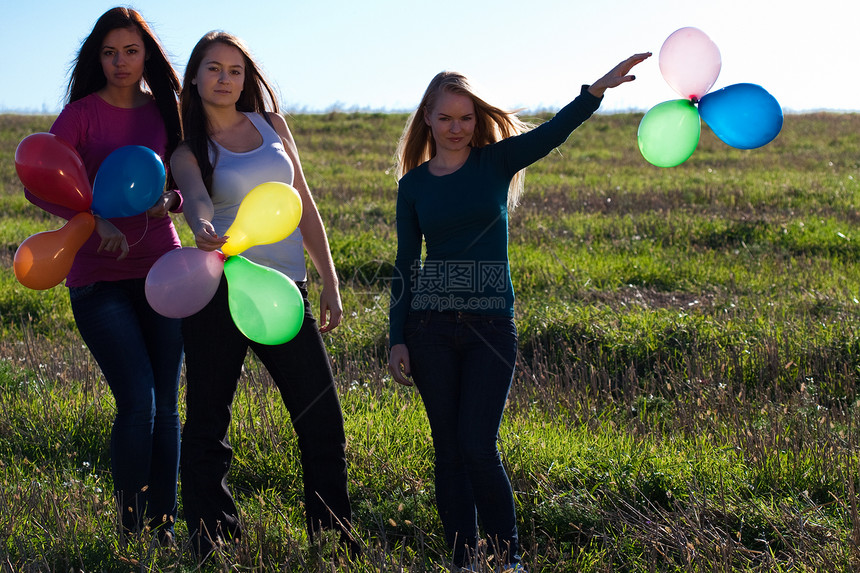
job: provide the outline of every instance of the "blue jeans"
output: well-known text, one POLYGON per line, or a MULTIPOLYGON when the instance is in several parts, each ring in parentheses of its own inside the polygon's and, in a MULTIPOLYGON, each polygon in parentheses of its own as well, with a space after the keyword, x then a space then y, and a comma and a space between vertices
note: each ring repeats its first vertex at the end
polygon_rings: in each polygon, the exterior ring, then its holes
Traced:
POLYGON ((145 297, 145 279, 97 282, 83 287, 70 287, 69 292, 74 317, 81 336, 99 365, 116 402, 116 412, 111 433, 110 451, 114 491, 120 511, 124 533, 143 531, 146 527, 172 532, 177 510, 177 486, 180 439, 180 424, 177 395, 183 354, 180 320, 163 317, 151 308, 145 297))
POLYGON ((476 547, 478 534, 477 516, 481 518, 485 534, 501 563, 517 563, 520 558, 514 501, 511 485, 503 467, 497 447, 498 434, 515 366, 517 350, 516 326, 511 318, 451 312, 421 311, 410 313, 405 328, 405 337, 410 359, 412 377, 423 399, 431 428, 436 459, 435 468, 436 500, 447 543, 453 550, 454 565, 466 564, 476 547))
POLYGON ((237 328, 230 315, 226 281, 223 277, 219 289, 209 304, 196 314, 183 319, 183 331, 186 344, 186 422, 183 428, 181 470, 183 510, 193 548, 199 558, 205 557, 219 537, 226 541, 241 538, 241 526, 236 505, 227 482, 233 451, 228 437, 234 397, 247 351, 250 347, 266 367, 279 390, 297 435, 303 475, 306 524, 311 537, 322 528, 339 530, 347 537, 351 519, 351 507, 348 492, 344 424, 328 355, 307 298, 306 290, 300 287, 305 299, 305 317, 299 332, 292 340, 280 345, 264 345, 249 340, 237 328))

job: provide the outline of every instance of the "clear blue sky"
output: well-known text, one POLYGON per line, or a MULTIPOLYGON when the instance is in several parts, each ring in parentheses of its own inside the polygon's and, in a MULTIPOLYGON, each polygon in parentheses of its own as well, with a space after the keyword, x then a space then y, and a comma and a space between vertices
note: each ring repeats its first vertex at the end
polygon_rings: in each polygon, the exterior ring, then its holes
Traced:
MULTIPOLYGON (((770 92, 788 113, 822 109, 860 111, 860 78, 856 63, 860 3, 855 0, 709 0, 606 0, 597 3, 572 0, 434 0, 428 3, 405 0, 239 0, 142 0, 131 4, 149 20, 170 53, 180 75, 195 42, 211 29, 223 29, 243 38, 278 89, 285 111, 368 110, 407 110, 415 107, 430 78, 443 68, 465 72, 499 105, 513 108, 556 109, 577 95, 580 84, 594 81, 624 57, 639 51, 654 51, 654 57, 637 69, 637 82, 608 92, 602 111, 648 110, 659 102, 679 98, 663 79, 657 61, 662 42, 676 29, 692 25, 704 31, 721 50, 722 70, 713 90, 741 81, 759 84, 770 92)), ((0 15, 0 111, 53 113, 61 109, 69 64, 99 15, 117 3, 97 0, 7 0, 0 15)))

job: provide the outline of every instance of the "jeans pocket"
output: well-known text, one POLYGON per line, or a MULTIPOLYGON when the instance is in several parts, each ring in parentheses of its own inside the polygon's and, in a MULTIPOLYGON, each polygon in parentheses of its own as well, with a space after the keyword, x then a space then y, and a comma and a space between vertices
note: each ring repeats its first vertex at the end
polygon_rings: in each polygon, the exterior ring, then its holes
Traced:
POLYGON ((69 287, 69 296, 71 302, 79 301, 94 294, 96 290, 98 283, 92 283, 87 285, 75 287, 69 287))
POLYGON ((404 334, 405 338, 412 338, 416 336, 420 336, 426 329, 426 312, 409 312, 404 328, 404 334))
POLYGON ((514 322, 513 318, 507 318, 504 317, 500 318, 494 318, 487 322, 487 326, 494 334, 505 337, 511 337, 515 342, 518 338, 518 334, 515 322, 514 322))

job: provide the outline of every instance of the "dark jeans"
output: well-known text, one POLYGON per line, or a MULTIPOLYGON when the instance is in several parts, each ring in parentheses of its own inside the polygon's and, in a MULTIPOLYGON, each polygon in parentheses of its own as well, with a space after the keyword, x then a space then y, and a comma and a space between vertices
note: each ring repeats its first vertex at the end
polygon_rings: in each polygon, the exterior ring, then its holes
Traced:
POLYGON ((264 345, 249 340, 236 327, 229 312, 226 280, 222 279, 219 289, 210 303, 198 313, 183 320, 183 333, 186 343, 187 411, 183 432, 181 470, 183 509, 193 547, 200 557, 204 557, 217 539, 236 540, 242 535, 237 508, 226 481, 233 454, 228 435, 233 401, 247 349, 251 348, 269 371, 291 416, 301 454, 307 527, 311 536, 323 527, 348 531, 351 518, 351 508, 348 495, 343 418, 328 357, 304 288, 305 314, 303 325, 295 338, 281 345, 264 345))
POLYGON ((180 423, 177 407, 177 396, 182 357, 181 321, 161 316, 150 307, 145 296, 145 279, 106 281, 69 289, 72 309, 80 334, 99 365, 116 402, 116 413, 112 428, 110 448, 114 491, 120 510, 122 526, 126 532, 140 531, 147 526, 172 531, 177 509, 177 486, 180 440, 180 423))
POLYGON ((478 537, 477 515, 492 548, 498 550, 501 562, 519 562, 518 536, 512 488, 502 464, 497 447, 498 433, 515 366, 517 350, 517 334, 513 319, 454 312, 421 311, 410 313, 405 330, 413 379, 423 399, 431 428, 436 457, 435 476, 437 503, 447 542, 453 549, 454 565, 463 566, 475 550, 478 537))

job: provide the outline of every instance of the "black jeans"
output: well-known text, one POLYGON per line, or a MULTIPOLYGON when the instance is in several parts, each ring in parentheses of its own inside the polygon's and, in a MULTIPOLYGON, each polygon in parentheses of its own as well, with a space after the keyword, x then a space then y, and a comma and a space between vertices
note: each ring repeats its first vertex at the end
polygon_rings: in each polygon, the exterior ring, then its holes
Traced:
POLYGON ((515 367, 517 351, 517 332, 512 318, 452 312, 421 311, 410 313, 405 328, 406 343, 409 353, 413 379, 422 397, 430 424, 435 452, 435 472, 436 500, 447 543, 453 550, 454 565, 466 565, 476 548, 478 536, 477 517, 480 517, 485 533, 500 562, 514 564, 520 560, 514 501, 511 484, 503 467, 497 447, 498 434, 515 367))
POLYGON ((351 507, 348 494, 343 419, 329 360, 304 288, 305 314, 303 325, 295 338, 283 344, 271 346, 254 342, 245 337, 234 324, 229 311, 226 280, 224 278, 211 302, 198 313, 183 319, 183 336, 186 342, 187 407, 185 424, 182 433, 181 474, 183 509, 193 547, 203 557, 218 538, 236 540, 242 535, 238 512, 226 480, 233 454, 228 435, 233 399, 247 350, 250 346, 270 373, 290 414, 298 438, 303 472, 306 524, 311 537, 323 527, 348 531, 351 518, 351 507))

